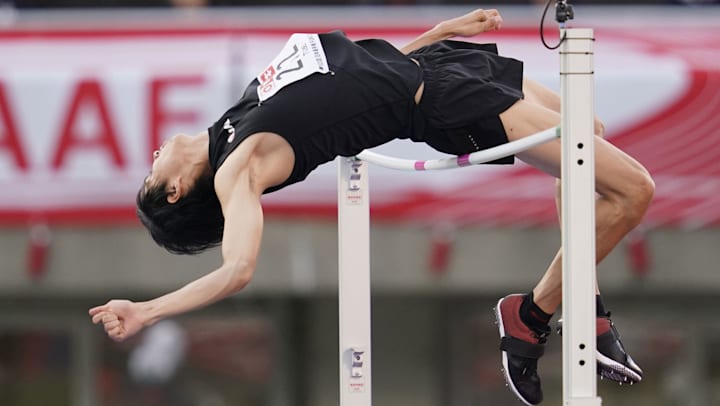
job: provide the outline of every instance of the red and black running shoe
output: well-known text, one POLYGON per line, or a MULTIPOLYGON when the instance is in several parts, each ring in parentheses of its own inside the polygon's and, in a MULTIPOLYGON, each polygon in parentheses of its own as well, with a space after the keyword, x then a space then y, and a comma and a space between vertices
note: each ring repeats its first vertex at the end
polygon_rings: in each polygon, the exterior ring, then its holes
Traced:
MULTIPOLYGON (((597 340, 596 345, 597 372, 602 379, 606 379, 623 384, 632 384, 640 382, 643 376, 643 371, 627 352, 621 342, 619 333, 610 318, 609 312, 604 316, 597 316, 596 321, 597 340)), ((562 334, 562 320, 559 321, 558 333, 562 334)))
POLYGON ((537 361, 544 353, 546 339, 550 332, 549 325, 547 331, 539 334, 524 324, 520 317, 520 306, 525 295, 519 294, 511 294, 499 300, 495 309, 501 342, 503 373, 508 386, 517 397, 527 405, 533 406, 542 402, 543 396, 541 381, 537 371, 537 361))
POLYGON ((598 373, 602 378, 621 383, 633 384, 641 381, 643 376, 643 371, 626 351, 620 339, 620 336, 615 326, 610 319, 610 312, 604 317, 597 317, 596 326, 598 332, 597 339, 597 353, 596 351, 598 373))

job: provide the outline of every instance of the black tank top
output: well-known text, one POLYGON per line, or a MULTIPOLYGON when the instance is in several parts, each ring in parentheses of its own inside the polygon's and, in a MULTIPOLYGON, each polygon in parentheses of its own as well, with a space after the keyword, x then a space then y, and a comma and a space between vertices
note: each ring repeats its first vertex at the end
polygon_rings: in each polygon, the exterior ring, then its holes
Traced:
POLYGON ((260 104, 257 93, 258 79, 253 80, 240 100, 209 128, 209 159, 212 169, 216 172, 231 152, 248 136, 261 132, 273 132, 287 140, 295 154, 294 167, 289 179, 264 191, 268 193, 305 179, 318 165, 332 160, 337 156, 354 156, 364 149, 375 147, 396 138, 409 138, 413 132, 415 108, 414 95, 422 80, 421 70, 413 61, 387 42, 375 39, 352 42, 340 31, 319 35, 331 73, 323 74, 315 73, 282 89, 274 96, 260 104))

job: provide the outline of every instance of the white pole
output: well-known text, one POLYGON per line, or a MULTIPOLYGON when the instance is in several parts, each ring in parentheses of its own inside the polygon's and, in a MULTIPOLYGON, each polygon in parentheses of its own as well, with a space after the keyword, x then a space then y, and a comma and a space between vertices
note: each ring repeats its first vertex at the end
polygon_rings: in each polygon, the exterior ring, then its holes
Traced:
POLYGON ((370 252, 368 169, 368 163, 352 158, 338 157, 338 216, 339 262, 338 294, 339 298, 339 338, 340 406, 368 406, 372 405, 371 368, 370 252))
POLYGON ((567 29, 560 32, 566 37, 560 49, 562 137, 562 236, 563 258, 563 392, 564 404, 568 406, 600 406, 602 400, 597 396, 596 359, 595 288, 596 257, 595 252, 595 210, 593 73, 593 29, 567 29))

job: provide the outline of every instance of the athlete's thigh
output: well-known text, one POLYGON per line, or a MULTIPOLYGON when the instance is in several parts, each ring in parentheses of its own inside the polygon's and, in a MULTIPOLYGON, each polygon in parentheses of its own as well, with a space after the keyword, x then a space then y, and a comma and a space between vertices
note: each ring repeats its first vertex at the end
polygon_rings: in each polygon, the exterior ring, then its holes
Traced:
POLYGON ((558 94, 541 84, 525 76, 524 75, 522 88, 525 100, 538 104, 559 113, 561 106, 561 100, 558 94))
MULTIPOLYGON (((638 182, 638 177, 646 174, 645 169, 632 158, 600 137, 595 137, 595 161, 596 189, 598 193, 605 196, 626 194, 631 190, 633 182, 638 182)), ((520 100, 500 115, 509 140, 514 141, 560 124, 560 116, 557 112, 538 104, 524 100, 520 100)), ((517 154, 519 159, 559 179, 561 168, 561 142, 558 138, 549 142, 517 154)))
MULTIPOLYGON (((525 76, 523 79, 523 92, 525 99, 530 102, 538 104, 559 113, 561 109, 561 100, 558 94, 545 86, 525 76)), ((604 138, 604 126, 598 117, 594 117, 594 130, 595 134, 604 138)))

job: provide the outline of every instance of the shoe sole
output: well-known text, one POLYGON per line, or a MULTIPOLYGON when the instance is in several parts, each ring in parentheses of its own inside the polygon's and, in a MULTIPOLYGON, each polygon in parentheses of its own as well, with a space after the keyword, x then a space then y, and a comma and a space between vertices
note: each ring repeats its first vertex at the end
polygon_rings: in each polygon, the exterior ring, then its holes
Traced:
MULTIPOLYGON (((513 383, 510 377, 509 373, 507 353, 506 351, 501 351, 502 355, 502 366, 503 364, 502 372, 507 385, 511 390, 522 402, 528 406, 536 406, 536 405, 525 400, 513 383)), ((501 298, 494 309, 496 320, 499 332, 501 338, 505 336, 505 331, 501 316, 500 315, 500 306, 504 298, 501 298)))
POLYGON ((617 382, 621 384, 625 383, 630 384, 639 382, 643 379, 639 374, 625 365, 605 356, 598 351, 596 351, 598 373, 602 378, 617 382))

